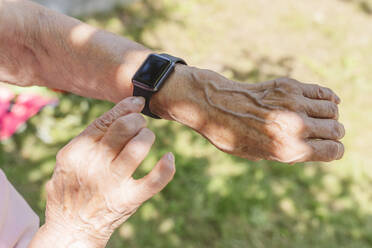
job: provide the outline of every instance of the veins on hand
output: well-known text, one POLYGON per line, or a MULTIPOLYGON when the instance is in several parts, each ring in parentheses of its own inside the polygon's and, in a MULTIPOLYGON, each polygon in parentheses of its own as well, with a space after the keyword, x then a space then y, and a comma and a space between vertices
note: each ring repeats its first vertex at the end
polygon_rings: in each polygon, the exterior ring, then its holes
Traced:
POLYGON ((261 111, 270 110, 268 111, 277 109, 275 106, 269 105, 262 102, 262 98, 256 95, 247 89, 242 88, 236 89, 232 88, 228 86, 224 87, 219 86, 216 82, 212 81, 208 81, 207 85, 204 89, 204 93, 208 103, 215 108, 226 113, 240 118, 244 118, 268 124, 268 120, 266 120, 259 115, 255 113, 258 110, 252 111, 250 110, 259 108, 261 111), (244 98, 242 99, 249 99, 243 103, 235 100, 244 98), (222 100, 218 100, 217 94, 222 96, 222 100), (227 95, 231 102, 229 103, 226 97, 227 95), (235 106, 228 106, 232 103, 235 106))

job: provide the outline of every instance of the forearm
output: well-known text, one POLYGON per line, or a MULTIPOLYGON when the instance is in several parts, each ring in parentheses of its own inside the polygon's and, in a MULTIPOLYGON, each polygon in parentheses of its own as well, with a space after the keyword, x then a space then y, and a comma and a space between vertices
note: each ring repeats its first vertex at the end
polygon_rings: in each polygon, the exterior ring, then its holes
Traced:
POLYGON ((0 58, 0 80, 22 85, 38 85, 65 90, 79 95, 116 102, 132 94, 131 78, 136 70, 151 51, 143 46, 111 33, 90 26, 70 17, 60 14, 28 1, 20 0, 16 1, 4 0, 0 2, 0 29, 2 36, 0 43, 0 51, 6 51, 10 48, 14 50, 5 57, 3 52, 0 58))
MULTIPOLYGON (((40 85, 60 89, 80 95, 115 102, 132 95, 133 90, 131 79, 144 60, 152 51, 139 44, 119 36, 93 27, 83 23, 76 19, 60 14, 28 1, 22 0, 0 0, 0 31, 2 35, 0 39, 0 50, 5 55, 10 47, 14 50, 6 57, 0 57, 0 80, 22 85, 40 85)), ((167 83, 168 89, 162 89, 158 95, 164 100, 173 101, 175 95, 191 103, 192 93, 195 89, 186 85, 195 79, 193 74, 201 70, 185 66, 175 71, 167 83), (172 95, 168 90, 172 89, 172 95)), ((166 117, 168 110, 166 105, 162 105, 160 110, 156 108, 158 104, 154 104, 154 112, 162 112, 161 117, 166 117)))

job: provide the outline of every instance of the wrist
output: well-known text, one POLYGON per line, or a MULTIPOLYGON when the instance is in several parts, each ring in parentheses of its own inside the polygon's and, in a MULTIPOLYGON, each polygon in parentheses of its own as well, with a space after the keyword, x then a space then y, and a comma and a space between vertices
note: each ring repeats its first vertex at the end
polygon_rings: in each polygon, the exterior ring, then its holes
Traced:
POLYGON ((180 123, 188 126, 198 131, 202 131, 202 128, 207 126, 216 114, 217 110, 210 105, 206 93, 207 89, 210 87, 210 83, 221 85, 231 85, 233 82, 212 71, 183 65, 177 65, 174 71, 160 90, 151 98, 150 107, 151 111, 164 119, 176 121, 180 123))
MULTIPOLYGON (((198 83, 198 78, 195 78, 194 75, 199 69, 185 65, 177 64, 175 67, 174 71, 169 77, 160 90, 154 94, 151 98, 150 104, 150 108, 153 113, 159 116, 164 119, 178 121, 180 116, 182 117, 183 108, 187 105, 193 105, 193 97, 188 92, 192 85, 195 89, 198 83)), ((196 93, 196 90, 193 92, 196 93)))
POLYGON ((40 229, 32 241, 30 247, 32 248, 36 247, 41 248, 48 247, 63 248, 67 247, 76 248, 98 248, 105 247, 107 243, 109 238, 101 238, 85 231, 74 226, 68 226, 57 223, 46 222, 40 229))

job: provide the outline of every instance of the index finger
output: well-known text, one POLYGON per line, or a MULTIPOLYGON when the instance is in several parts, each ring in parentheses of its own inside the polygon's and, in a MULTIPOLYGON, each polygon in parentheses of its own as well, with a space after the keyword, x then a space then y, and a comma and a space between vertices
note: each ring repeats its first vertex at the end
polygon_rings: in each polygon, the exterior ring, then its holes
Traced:
POLYGON ((131 113, 140 113, 144 106, 145 100, 141 97, 128 97, 123 100, 116 105, 109 111, 104 114, 92 123, 82 132, 80 136, 85 136, 95 141, 97 141, 101 139, 112 123, 114 123, 119 117, 127 115, 131 113))

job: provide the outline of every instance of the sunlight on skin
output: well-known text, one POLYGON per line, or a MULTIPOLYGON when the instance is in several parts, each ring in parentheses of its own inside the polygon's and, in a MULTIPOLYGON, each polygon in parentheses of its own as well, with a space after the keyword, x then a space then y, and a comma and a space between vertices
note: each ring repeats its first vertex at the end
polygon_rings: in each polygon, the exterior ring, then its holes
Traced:
POLYGON ((284 147, 288 148, 284 150, 278 149, 274 151, 275 160, 280 160, 285 163, 294 163, 297 161, 301 161, 305 158, 313 153, 312 148, 304 141, 299 138, 306 137, 306 126, 303 120, 297 113, 281 111, 278 110, 270 112, 266 119, 267 120, 275 124, 274 128, 268 125, 266 131, 270 134, 276 136, 282 136, 277 139, 285 143, 284 147), (293 134, 293 138, 289 137, 285 137, 289 134, 293 134), (280 159, 278 158, 291 158, 289 159, 280 159))
MULTIPOLYGON (((234 146, 237 140, 237 138, 232 129, 229 129, 228 127, 215 123, 210 123, 208 126, 208 131, 209 129, 212 133, 213 132, 214 139, 212 143, 221 149, 221 150, 229 152, 233 152, 235 147, 234 146), (226 140, 230 140, 230 143, 227 143, 226 140)), ((212 136, 212 134, 208 132, 205 132, 205 135, 210 136, 212 136)))
MULTIPOLYGON (((128 62, 125 64, 121 64, 118 68, 116 72, 116 81, 123 85, 123 86, 128 83, 126 82, 131 82, 132 77, 138 69, 142 61, 145 61, 148 55, 152 53, 152 51, 147 49, 142 49, 144 50, 129 50, 124 54, 123 54, 121 58, 122 60, 128 62)), ((133 87, 131 83, 129 87, 133 87)))
POLYGON ((81 24, 79 25, 78 25, 71 30, 70 36, 69 38, 73 45, 82 46, 88 42, 97 30, 97 29, 85 24, 81 24))

